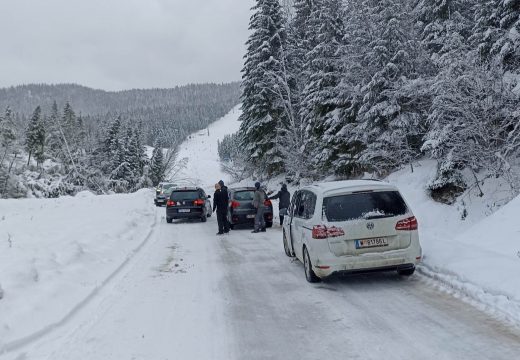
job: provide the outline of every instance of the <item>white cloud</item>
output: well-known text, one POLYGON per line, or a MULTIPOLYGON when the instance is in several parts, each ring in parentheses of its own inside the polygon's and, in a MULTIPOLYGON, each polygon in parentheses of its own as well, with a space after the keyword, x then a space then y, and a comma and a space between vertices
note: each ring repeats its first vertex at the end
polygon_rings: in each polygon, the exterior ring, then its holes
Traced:
POLYGON ((248 25, 252 0, 39 0, 0 0, 0 66, 1 72, 0 87, 28 83, 55 83, 72 82, 97 88, 112 90, 134 88, 167 87, 188 83, 209 82, 221 82, 239 80, 248 32, 248 25))

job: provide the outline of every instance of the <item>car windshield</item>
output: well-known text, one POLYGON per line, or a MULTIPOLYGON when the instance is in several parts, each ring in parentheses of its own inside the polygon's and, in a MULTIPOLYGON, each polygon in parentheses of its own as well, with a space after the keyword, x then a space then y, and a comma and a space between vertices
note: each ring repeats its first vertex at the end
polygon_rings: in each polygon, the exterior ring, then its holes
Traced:
POLYGON ((239 191, 234 193, 234 199, 238 201, 252 201, 254 198, 254 193, 256 193, 252 190, 247 190, 249 191, 239 191))
POLYGON ((174 184, 164 184, 162 188, 162 192, 166 194, 170 193, 175 186, 174 184))
POLYGON ((176 191, 172 192, 170 199, 174 201, 183 201, 194 200, 198 199, 199 196, 198 191, 191 190, 189 191, 176 191))
POLYGON ((356 219, 372 219, 396 216, 406 214, 408 211, 407 206, 398 191, 381 191, 379 192, 370 192, 358 193, 329 197, 325 198, 323 205, 324 215, 327 220, 332 222, 337 221, 346 221, 356 219))

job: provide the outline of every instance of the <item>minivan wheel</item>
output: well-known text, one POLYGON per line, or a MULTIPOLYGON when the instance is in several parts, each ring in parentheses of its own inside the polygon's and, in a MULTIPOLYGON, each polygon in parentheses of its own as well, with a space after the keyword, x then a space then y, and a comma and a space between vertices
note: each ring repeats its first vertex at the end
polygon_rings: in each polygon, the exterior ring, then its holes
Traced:
POLYGON ((167 223, 172 223, 172 220, 174 219, 170 218, 166 218, 167 223))
POLYGON ((415 271, 415 267, 411 267, 413 268, 410 268, 402 270, 397 270, 397 273, 401 276, 412 276, 415 271))
POLYGON ((271 222, 266 222, 266 228, 272 228, 273 224, 272 220, 271 222))
POLYGON ((320 281, 320 278, 316 276, 312 268, 312 265, 308 251, 306 247, 305 246, 303 250, 304 264, 304 268, 305 272, 306 280, 311 283, 315 283, 320 281))
POLYGON ((293 255, 290 250, 288 246, 285 230, 283 233, 283 243, 285 254, 289 257, 293 257, 293 255))
POLYGON ((207 220, 207 214, 206 214, 202 216, 201 219, 202 222, 206 222, 207 220))

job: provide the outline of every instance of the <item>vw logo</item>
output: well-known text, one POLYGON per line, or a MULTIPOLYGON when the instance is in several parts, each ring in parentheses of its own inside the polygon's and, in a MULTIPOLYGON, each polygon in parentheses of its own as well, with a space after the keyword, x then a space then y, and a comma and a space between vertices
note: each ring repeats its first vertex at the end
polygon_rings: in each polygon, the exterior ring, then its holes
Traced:
POLYGON ((367 229, 369 230, 373 230, 374 228, 374 223, 372 222, 368 222, 366 225, 367 229))

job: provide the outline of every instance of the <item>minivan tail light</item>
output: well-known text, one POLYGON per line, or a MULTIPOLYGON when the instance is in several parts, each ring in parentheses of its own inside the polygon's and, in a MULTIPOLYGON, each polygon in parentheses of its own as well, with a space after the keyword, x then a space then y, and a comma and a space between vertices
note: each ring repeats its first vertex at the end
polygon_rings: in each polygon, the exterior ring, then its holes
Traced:
POLYGON ((240 208, 240 203, 238 201, 234 200, 231 203, 231 207, 234 209, 238 208, 239 206, 240 208))
POLYGON ((175 201, 169 199, 166 204, 169 208, 169 206, 174 206, 176 205, 175 201))
POLYGON ((201 199, 198 199, 194 201, 194 205, 197 206, 199 206, 204 205, 205 201, 201 199))
POLYGON ((418 228, 418 224, 417 219, 413 216, 408 218, 398 221, 395 227, 396 230, 402 230, 406 231, 417 230, 418 228))
POLYGON ((264 202, 264 206, 272 206, 272 204, 271 200, 265 200, 264 202))
POLYGON ((315 239, 325 239, 335 237, 344 236, 345 234, 344 230, 341 228, 335 226, 329 227, 327 227, 323 225, 317 225, 313 227, 312 232, 312 237, 315 239))

